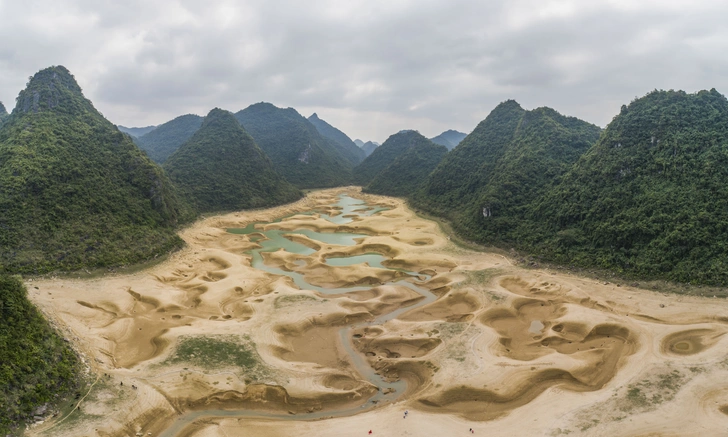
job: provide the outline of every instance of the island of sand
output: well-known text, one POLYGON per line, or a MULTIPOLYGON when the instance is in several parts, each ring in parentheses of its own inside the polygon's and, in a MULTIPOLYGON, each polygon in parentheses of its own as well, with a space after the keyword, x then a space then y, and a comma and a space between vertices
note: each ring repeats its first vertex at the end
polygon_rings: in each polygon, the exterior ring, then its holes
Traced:
POLYGON ((545 269, 524 269, 501 253, 475 251, 455 245, 436 223, 417 216, 399 199, 362 194, 359 189, 343 188, 312 192, 299 202, 275 208, 216 216, 199 221, 180 233, 188 246, 164 262, 140 272, 89 279, 35 278, 29 288, 30 297, 82 354, 89 368, 88 387, 67 411, 28 429, 31 436, 336 436, 349 435, 438 436, 475 434, 521 436, 548 435, 658 436, 719 435, 728 427, 728 304, 722 299, 668 295, 545 269))

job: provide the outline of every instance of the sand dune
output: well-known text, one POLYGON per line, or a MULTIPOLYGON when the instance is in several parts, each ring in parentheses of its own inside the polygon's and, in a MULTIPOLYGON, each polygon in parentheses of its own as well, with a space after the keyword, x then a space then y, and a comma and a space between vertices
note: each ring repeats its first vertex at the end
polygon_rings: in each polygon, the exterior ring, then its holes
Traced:
POLYGON ((62 421, 50 420, 29 430, 29 435, 92 436, 166 435, 203 436, 332 436, 366 434, 439 436, 475 433, 497 435, 622 435, 627 436, 720 435, 728 426, 728 307, 724 300, 667 295, 549 271, 522 269, 500 254, 475 252, 454 246, 435 223, 419 218, 398 199, 360 194, 356 188, 315 191, 296 203, 276 208, 209 217, 180 232, 189 246, 157 266, 131 275, 111 275, 91 280, 34 278, 29 294, 86 357, 94 383, 78 410, 62 421), (266 270, 252 267, 252 250, 261 248, 271 230, 303 249, 297 253, 279 250, 260 254, 266 270), (346 265, 330 265, 330 259, 380 255, 381 266, 366 260, 346 265), (336 206, 342 193, 367 201, 368 205, 336 206), (401 388, 377 388, 370 373, 389 381, 403 381, 401 388), (357 236, 336 242, 321 236, 338 231, 357 236), (259 223, 250 234, 229 233, 259 223), (312 285, 302 290, 288 273, 312 285), (369 216, 371 206, 388 208, 369 216))

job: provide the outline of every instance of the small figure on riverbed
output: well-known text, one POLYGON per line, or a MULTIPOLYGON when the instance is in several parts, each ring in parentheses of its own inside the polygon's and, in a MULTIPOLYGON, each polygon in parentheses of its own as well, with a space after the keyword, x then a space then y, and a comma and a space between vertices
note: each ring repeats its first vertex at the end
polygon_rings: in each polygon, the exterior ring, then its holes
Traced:
POLYGON ((372 430, 368 430, 370 431, 367 433, 371 435, 372 434, 372 430))

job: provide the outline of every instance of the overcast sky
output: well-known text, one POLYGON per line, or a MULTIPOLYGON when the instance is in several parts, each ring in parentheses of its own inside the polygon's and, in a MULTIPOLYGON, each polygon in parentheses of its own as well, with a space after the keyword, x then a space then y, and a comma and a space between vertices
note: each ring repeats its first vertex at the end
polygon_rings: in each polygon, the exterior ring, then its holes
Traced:
POLYGON ((106 117, 118 125, 137 126, 160 124, 186 112, 204 115, 215 106, 235 112, 261 100, 296 109, 305 117, 314 112, 352 137, 381 142, 400 129, 416 129, 430 138, 449 128, 469 132, 501 101, 513 98, 528 110, 545 105, 604 127, 618 111, 620 106, 654 89, 682 89, 690 92, 713 88, 728 94, 728 1, 617 0, 507 0, 458 1, 454 0, 283 0, 209 1, 137 0, 0 0, 0 98, 10 110, 29 76, 50 65, 65 65, 75 76, 85 94, 106 117))

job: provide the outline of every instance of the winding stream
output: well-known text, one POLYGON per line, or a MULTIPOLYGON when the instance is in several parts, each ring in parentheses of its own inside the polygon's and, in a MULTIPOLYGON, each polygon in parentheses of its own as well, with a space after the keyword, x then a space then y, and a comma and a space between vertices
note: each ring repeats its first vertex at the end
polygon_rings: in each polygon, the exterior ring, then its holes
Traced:
MULTIPOLYGON (((362 326, 383 324, 405 312, 435 301, 437 297, 426 289, 404 279, 386 282, 380 285, 395 285, 407 287, 425 297, 412 305, 403 307, 377 317, 373 320, 349 325, 339 330, 341 343, 355 368, 362 377, 380 389, 362 405, 339 410, 327 410, 294 415, 268 413, 252 410, 224 410, 216 409, 188 412, 178 418, 161 436, 166 437, 176 436, 184 427, 198 419, 206 417, 261 417, 285 420, 306 420, 350 415, 370 409, 379 404, 396 401, 406 391, 406 382, 401 380, 389 382, 375 373, 362 354, 356 351, 351 342, 351 331, 362 326)), ((314 254, 316 250, 290 240, 283 235, 299 234, 323 243, 350 246, 357 244, 357 239, 367 237, 367 235, 340 232, 332 233, 317 232, 305 229, 295 230, 280 230, 274 229, 263 231, 256 228, 260 223, 252 223, 245 228, 237 229, 228 229, 229 232, 239 234, 263 234, 264 238, 258 237, 257 242, 261 247, 248 252, 252 255, 251 266, 276 275, 284 275, 290 277, 299 288, 305 290, 314 290, 323 294, 338 294, 369 289, 373 286, 358 286, 334 288, 321 287, 310 284, 306 281, 303 274, 269 266, 264 263, 262 253, 276 251, 282 248, 288 252, 303 255, 314 254)), ((334 224, 348 224, 356 217, 370 216, 387 208, 370 206, 363 201, 342 194, 335 205, 342 212, 333 216, 321 213, 318 216, 334 224)), ((346 266, 365 262, 374 267, 400 271, 408 274, 410 279, 427 280, 431 277, 415 272, 390 268, 382 264, 387 258, 377 253, 367 253, 362 255, 326 259, 326 263, 333 266, 346 266)), ((313 215, 315 211, 294 214, 297 215, 313 215)), ((271 223, 280 222, 288 217, 284 217, 271 223)))

